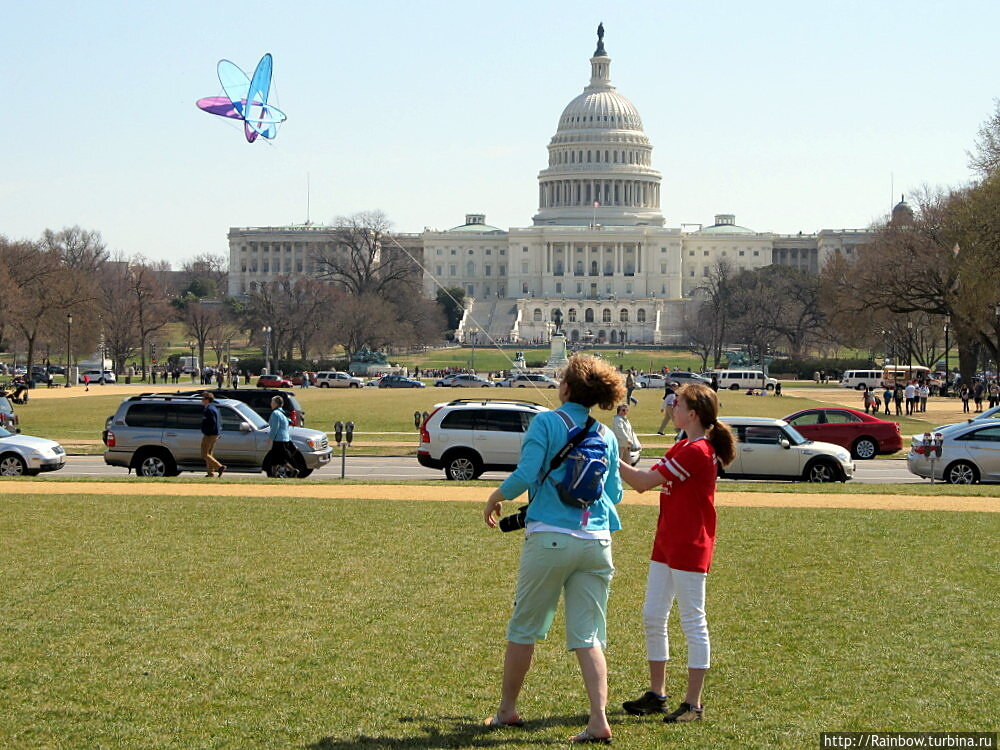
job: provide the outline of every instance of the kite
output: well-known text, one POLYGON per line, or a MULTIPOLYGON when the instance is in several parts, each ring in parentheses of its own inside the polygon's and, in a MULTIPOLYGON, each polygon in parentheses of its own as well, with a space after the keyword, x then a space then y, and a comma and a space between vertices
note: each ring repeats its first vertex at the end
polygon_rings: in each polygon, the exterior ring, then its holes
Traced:
POLYGON ((273 140, 277 133, 277 125, 287 119, 285 113, 268 102, 271 83, 273 63, 271 53, 265 53, 259 62, 251 78, 230 60, 220 60, 217 67, 219 80, 226 95, 199 99, 196 105, 202 110, 212 114, 242 121, 247 142, 253 143, 259 135, 273 140))

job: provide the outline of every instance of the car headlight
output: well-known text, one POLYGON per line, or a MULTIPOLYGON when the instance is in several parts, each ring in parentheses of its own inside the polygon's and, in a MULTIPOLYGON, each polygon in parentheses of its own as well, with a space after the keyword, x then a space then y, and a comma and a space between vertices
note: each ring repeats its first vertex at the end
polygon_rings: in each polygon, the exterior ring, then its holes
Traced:
POLYGON ((311 449, 315 449, 316 445, 315 440, 311 438, 307 438, 305 441, 306 445, 311 449))

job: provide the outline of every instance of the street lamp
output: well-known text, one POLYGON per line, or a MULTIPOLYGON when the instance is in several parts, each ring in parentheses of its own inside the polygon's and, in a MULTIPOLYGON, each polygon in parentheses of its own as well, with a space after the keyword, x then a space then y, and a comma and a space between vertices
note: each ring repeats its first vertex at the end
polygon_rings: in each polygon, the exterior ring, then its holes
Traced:
POLYGON ((73 319, 72 313, 67 313, 66 317, 67 323, 66 365, 65 370, 65 383, 64 387, 70 387, 71 370, 71 366, 70 362, 71 358, 71 330, 73 319))
POLYGON ((945 388, 949 385, 950 378, 949 359, 949 354, 950 344, 949 340, 950 324, 950 316, 945 316, 944 328, 945 340, 945 388))
POLYGON ((469 334, 471 341, 472 345, 471 362, 471 368, 474 375, 475 372, 475 354, 476 340, 478 332, 478 328, 474 326, 469 328, 469 334))
POLYGON ((907 340, 908 356, 908 367, 912 368, 913 340, 912 338, 913 334, 913 324, 912 320, 908 320, 907 323, 908 336, 907 340))
POLYGON ((265 326, 261 329, 264 335, 265 359, 265 370, 269 375, 271 371, 270 354, 270 337, 272 330, 272 326, 265 326))
POLYGON ((191 352, 189 363, 190 363, 191 371, 192 383, 194 383, 196 378, 195 356, 195 343, 192 341, 187 342, 191 352))

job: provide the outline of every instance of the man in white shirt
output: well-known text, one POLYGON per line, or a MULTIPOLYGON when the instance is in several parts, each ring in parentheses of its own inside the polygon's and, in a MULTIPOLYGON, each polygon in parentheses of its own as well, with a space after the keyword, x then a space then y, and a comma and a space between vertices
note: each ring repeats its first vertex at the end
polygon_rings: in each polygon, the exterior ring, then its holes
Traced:
POLYGON ((613 419, 612 429, 618 440, 620 459, 628 464, 633 466, 637 464, 642 446, 628 418, 629 406, 627 402, 618 406, 616 415, 613 419))
POLYGON ((905 386, 904 394, 906 405, 906 414, 911 416, 914 412, 914 406, 916 395, 916 387, 913 381, 911 381, 905 386))

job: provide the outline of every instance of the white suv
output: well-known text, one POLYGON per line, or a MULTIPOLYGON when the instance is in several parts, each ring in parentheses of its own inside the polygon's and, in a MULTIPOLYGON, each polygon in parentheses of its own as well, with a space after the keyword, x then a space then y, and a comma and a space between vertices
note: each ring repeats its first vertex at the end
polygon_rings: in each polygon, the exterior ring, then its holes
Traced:
POLYGON ((527 373, 512 375, 512 376, 498 382, 497 385, 501 387, 522 388, 530 387, 552 389, 558 388, 560 382, 543 374, 527 373))
POLYGON ((519 460, 523 436, 533 417, 550 409, 533 402, 512 400, 458 399, 449 402, 438 404, 421 425, 418 461, 424 467, 444 470, 449 480, 470 480, 478 478, 485 471, 513 471, 519 460))
POLYGON ((325 388, 362 388, 363 382, 360 378, 354 377, 345 372, 327 371, 321 371, 316 373, 315 382, 318 387, 325 388))

